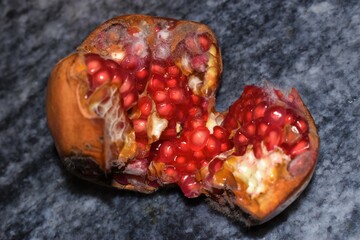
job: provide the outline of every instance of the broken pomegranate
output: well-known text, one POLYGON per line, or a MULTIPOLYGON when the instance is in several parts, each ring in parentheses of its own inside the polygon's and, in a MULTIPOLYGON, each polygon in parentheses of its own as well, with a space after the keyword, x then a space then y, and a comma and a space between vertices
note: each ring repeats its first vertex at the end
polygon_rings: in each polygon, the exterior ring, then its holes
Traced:
POLYGON ((47 114, 49 127, 59 154, 67 169, 82 178, 112 187, 150 193, 165 185, 178 185, 186 197, 192 198, 205 194, 215 208, 250 225, 265 222, 280 212, 295 199, 308 183, 316 165, 319 141, 315 125, 309 112, 294 88, 287 94, 269 86, 246 86, 243 95, 225 112, 218 112, 214 109, 215 95, 222 69, 221 56, 214 33, 206 26, 199 23, 139 15, 128 15, 109 20, 92 32, 75 53, 71 54, 56 65, 49 80, 47 100, 47 114))

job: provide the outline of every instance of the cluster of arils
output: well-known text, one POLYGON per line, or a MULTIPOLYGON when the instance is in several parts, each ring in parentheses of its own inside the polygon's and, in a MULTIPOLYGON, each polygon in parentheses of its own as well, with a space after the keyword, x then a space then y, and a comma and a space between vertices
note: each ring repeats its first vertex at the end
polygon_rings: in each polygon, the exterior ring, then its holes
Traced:
POLYGON ((225 113, 216 112, 214 108, 216 91, 222 70, 221 56, 214 33, 206 26, 198 23, 138 15, 129 15, 110 20, 99 27, 85 40, 76 53, 69 56, 56 66, 49 81, 47 108, 49 125, 58 150, 68 169, 81 177, 118 188, 134 190, 149 193, 164 185, 178 185, 186 197, 196 197, 202 194, 209 196, 217 207, 229 214, 243 212, 250 216, 252 220, 240 219, 250 224, 263 222, 275 215, 291 202, 306 185, 312 174, 316 162, 318 147, 318 136, 311 116, 294 89, 286 95, 271 87, 247 86, 242 95, 225 113))

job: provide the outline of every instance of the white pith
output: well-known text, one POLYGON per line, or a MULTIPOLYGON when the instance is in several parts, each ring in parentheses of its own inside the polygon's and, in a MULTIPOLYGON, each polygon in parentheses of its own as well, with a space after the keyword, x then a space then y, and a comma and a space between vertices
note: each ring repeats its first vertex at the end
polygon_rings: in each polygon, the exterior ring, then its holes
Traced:
POLYGON ((224 119, 224 116, 221 114, 217 112, 211 112, 208 117, 208 119, 206 123, 206 126, 209 130, 211 135, 212 133, 213 135, 213 128, 216 126, 221 126, 222 123, 224 119))
POLYGON ((192 69, 190 65, 190 58, 186 53, 185 55, 181 57, 181 66, 185 73, 186 72, 190 72, 188 73, 192 72, 192 69))
POLYGON ((170 58, 169 57, 171 53, 169 40, 171 35, 169 29, 168 31, 168 26, 167 26, 161 30, 157 33, 157 36, 155 46, 155 58, 164 60, 168 58, 170 58))
POLYGON ((168 58, 170 55, 170 46, 166 44, 159 44, 156 49, 155 52, 155 58, 164 60, 168 58))
POLYGON ((104 119, 104 147, 106 159, 106 168, 108 168, 118 160, 127 162, 127 159, 122 159, 122 151, 118 156, 114 156, 111 149, 111 145, 114 144, 120 147, 125 146, 123 150, 127 150, 126 154, 129 154, 130 159, 135 152, 133 151, 128 151, 136 144, 135 140, 135 136, 131 125, 126 115, 126 113, 122 107, 119 90, 116 86, 108 86, 105 90, 107 91, 104 98, 107 100, 101 99, 97 101, 90 104, 90 109, 94 112, 100 117, 104 119))
POLYGON ((121 51, 119 50, 117 51, 111 52, 110 57, 111 55, 111 58, 118 62, 122 61, 124 59, 125 55, 125 51, 121 51))
POLYGON ((132 51, 134 54, 135 55, 141 58, 145 58, 147 56, 148 52, 148 47, 146 42, 145 39, 140 38, 132 44, 132 51))
POLYGON ((158 112, 152 112, 150 116, 148 118, 148 126, 147 133, 149 141, 149 143, 151 143, 157 141, 160 137, 162 133, 166 128, 168 125, 168 120, 163 118, 160 118, 157 113, 158 112))
POLYGON ((197 76, 192 75, 190 76, 189 76, 188 80, 188 84, 191 90, 196 94, 198 94, 200 90, 201 84, 202 86, 203 81, 198 78, 197 76))
POLYGON ((232 156, 226 160, 224 164, 227 169, 230 170, 235 178, 247 184, 246 192, 253 198, 256 198, 261 194, 266 192, 271 184, 276 180, 277 176, 277 172, 280 165, 286 165, 291 161, 290 157, 283 152, 281 148, 276 148, 272 151, 268 151, 262 142, 262 156, 259 160, 255 156, 251 146, 249 146, 245 154, 241 156, 232 156))
POLYGON ((170 30, 169 32, 168 28, 167 28, 160 30, 157 35, 158 39, 162 41, 166 41, 165 42, 169 40, 170 36, 170 30))

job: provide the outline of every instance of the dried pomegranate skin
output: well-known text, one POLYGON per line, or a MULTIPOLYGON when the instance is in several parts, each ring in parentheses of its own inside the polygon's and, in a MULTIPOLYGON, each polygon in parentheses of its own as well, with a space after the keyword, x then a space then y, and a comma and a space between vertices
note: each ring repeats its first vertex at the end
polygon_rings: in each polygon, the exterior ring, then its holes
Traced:
POLYGON ((81 178, 110 187, 150 193, 165 185, 178 185, 186 197, 192 198, 203 194, 207 195, 211 206, 227 215, 250 225, 260 224, 274 217, 294 201, 309 182, 316 166, 319 144, 317 131, 312 117, 295 89, 286 94, 269 86, 246 86, 242 95, 225 113, 215 112, 215 96, 222 70, 221 55, 215 35, 206 25, 193 22, 141 15, 126 15, 109 20, 95 29, 73 53, 61 60, 54 68, 49 80, 47 96, 47 111, 48 125, 61 159, 68 170, 81 178))

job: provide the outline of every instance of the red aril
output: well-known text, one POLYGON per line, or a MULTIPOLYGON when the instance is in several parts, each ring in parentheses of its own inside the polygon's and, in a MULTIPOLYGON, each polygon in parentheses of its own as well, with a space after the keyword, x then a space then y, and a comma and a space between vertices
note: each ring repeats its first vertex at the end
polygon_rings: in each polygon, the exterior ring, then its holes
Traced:
POLYGON ((192 132, 189 138, 189 140, 190 148, 194 151, 198 151, 202 149, 205 145, 210 135, 210 134, 209 130, 205 127, 200 127, 202 126, 195 128, 192 132))

